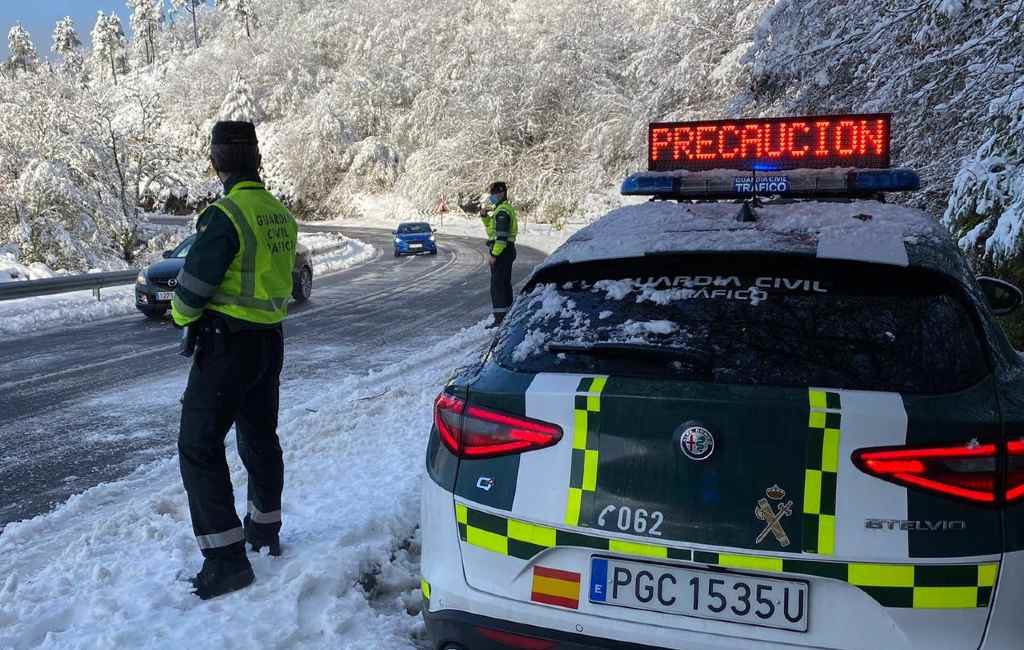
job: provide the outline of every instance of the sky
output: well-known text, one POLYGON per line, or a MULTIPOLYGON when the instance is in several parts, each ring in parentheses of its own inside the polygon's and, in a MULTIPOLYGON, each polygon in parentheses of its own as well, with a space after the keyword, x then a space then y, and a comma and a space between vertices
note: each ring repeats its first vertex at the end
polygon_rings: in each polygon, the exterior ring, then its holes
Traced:
POLYGON ((41 57, 49 55, 52 44, 52 33, 55 25, 62 17, 69 16, 74 20, 81 39, 86 46, 91 46, 89 35, 95 23, 97 11, 108 13, 115 11, 121 18, 127 34, 129 30, 129 11, 124 0, 0 0, 0 27, 3 31, 3 41, 0 45, 0 58, 7 58, 6 35, 11 26, 19 22, 28 30, 41 57))

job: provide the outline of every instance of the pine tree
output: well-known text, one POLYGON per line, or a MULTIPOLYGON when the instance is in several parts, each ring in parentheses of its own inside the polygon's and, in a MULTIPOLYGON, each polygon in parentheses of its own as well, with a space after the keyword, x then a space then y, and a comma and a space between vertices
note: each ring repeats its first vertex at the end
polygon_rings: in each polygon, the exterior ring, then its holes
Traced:
POLYGON ((192 19, 195 49, 199 49, 199 43, 197 17, 198 7, 202 4, 202 0, 171 0, 172 5, 172 9, 176 12, 184 10, 191 15, 192 19))
POLYGON ((66 17, 58 22, 53 33, 53 45, 52 50, 59 55, 64 56, 82 46, 81 41, 71 17, 66 17))
POLYGON ((117 73, 119 68, 124 73, 127 69, 127 62, 125 52, 126 39, 120 18, 114 13, 107 16, 101 11, 98 15, 96 24, 91 34, 95 56, 109 65, 114 83, 117 84, 117 73))
POLYGON ((240 23, 244 25, 247 37, 252 38, 252 31, 258 27, 258 21, 253 0, 217 0, 217 7, 228 12, 240 23))
POLYGON ((257 122, 261 116, 261 111, 253 98, 253 94, 250 85, 237 73, 228 93, 223 102, 219 114, 219 119, 227 121, 242 121, 257 122))
POLYGON ((70 74, 75 74, 81 71, 83 67, 83 61, 82 56, 78 50, 82 45, 80 38, 75 28, 73 20, 68 16, 58 22, 53 33, 53 42, 52 51, 59 55, 63 58, 63 70, 70 74))
POLYGON ((27 72, 36 65, 38 58, 37 52, 31 40, 30 35, 20 23, 15 25, 10 29, 8 37, 9 41, 10 63, 13 69, 20 67, 22 71, 27 72))
POLYGON ((131 24, 135 39, 135 45, 137 49, 141 49, 146 63, 151 65, 156 59, 156 34, 162 26, 165 17, 163 4, 162 0, 127 0, 126 4, 131 11, 131 24))

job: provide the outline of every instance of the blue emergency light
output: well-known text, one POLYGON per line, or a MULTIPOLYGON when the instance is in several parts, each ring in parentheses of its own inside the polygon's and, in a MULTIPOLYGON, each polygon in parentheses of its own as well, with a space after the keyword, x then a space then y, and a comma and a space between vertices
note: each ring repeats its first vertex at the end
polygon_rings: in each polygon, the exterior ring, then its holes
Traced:
POLYGON ((706 172, 642 172, 631 175, 622 183, 621 194, 632 196, 648 196, 665 199, 718 200, 730 200, 761 196, 775 196, 795 198, 828 198, 872 195, 884 192, 916 191, 920 189, 920 178, 914 170, 899 168, 882 170, 817 169, 806 170, 799 169, 763 174, 740 171, 718 170, 706 172))

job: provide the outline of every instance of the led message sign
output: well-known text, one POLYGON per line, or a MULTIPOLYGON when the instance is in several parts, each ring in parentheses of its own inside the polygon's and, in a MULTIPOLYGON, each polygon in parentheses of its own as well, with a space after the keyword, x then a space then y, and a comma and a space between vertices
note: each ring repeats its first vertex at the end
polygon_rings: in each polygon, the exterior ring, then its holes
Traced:
POLYGON ((767 171, 807 168, 848 167, 853 168, 887 168, 890 164, 890 131, 891 115, 887 114, 842 115, 726 120, 650 124, 648 136, 649 151, 648 158, 650 171, 733 169, 767 171))

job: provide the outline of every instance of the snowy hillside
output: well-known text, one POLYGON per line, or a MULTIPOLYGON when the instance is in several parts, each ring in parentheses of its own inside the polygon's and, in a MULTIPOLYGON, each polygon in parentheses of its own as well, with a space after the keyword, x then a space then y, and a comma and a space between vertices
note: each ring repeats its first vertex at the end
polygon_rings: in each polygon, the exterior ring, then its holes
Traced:
POLYGON ((912 4, 881 0, 856 3, 780 0, 585 1, 341 0, 172 0, 131 0, 93 25, 58 25, 55 64, 41 65, 30 34, 19 28, 10 32, 10 54, 0 84, 0 243, 15 242, 24 263, 43 262, 54 268, 89 268, 101 258, 133 258, 140 207, 185 211, 209 200, 219 190, 210 180, 206 151, 210 125, 220 116, 257 120, 269 184, 306 219, 357 217, 361 195, 396 192, 427 210, 498 177, 511 181, 516 201, 535 219, 557 224, 591 215, 589 205, 643 161, 648 120, 874 109, 895 112, 897 161, 921 169, 927 190, 913 199, 942 217, 966 247, 1002 264, 1016 256, 1022 218, 1020 147, 1024 39, 1019 1, 927 0, 912 4), (87 52, 79 45, 88 31, 97 47, 87 52), (123 33, 128 22, 135 28, 130 42, 123 33))

